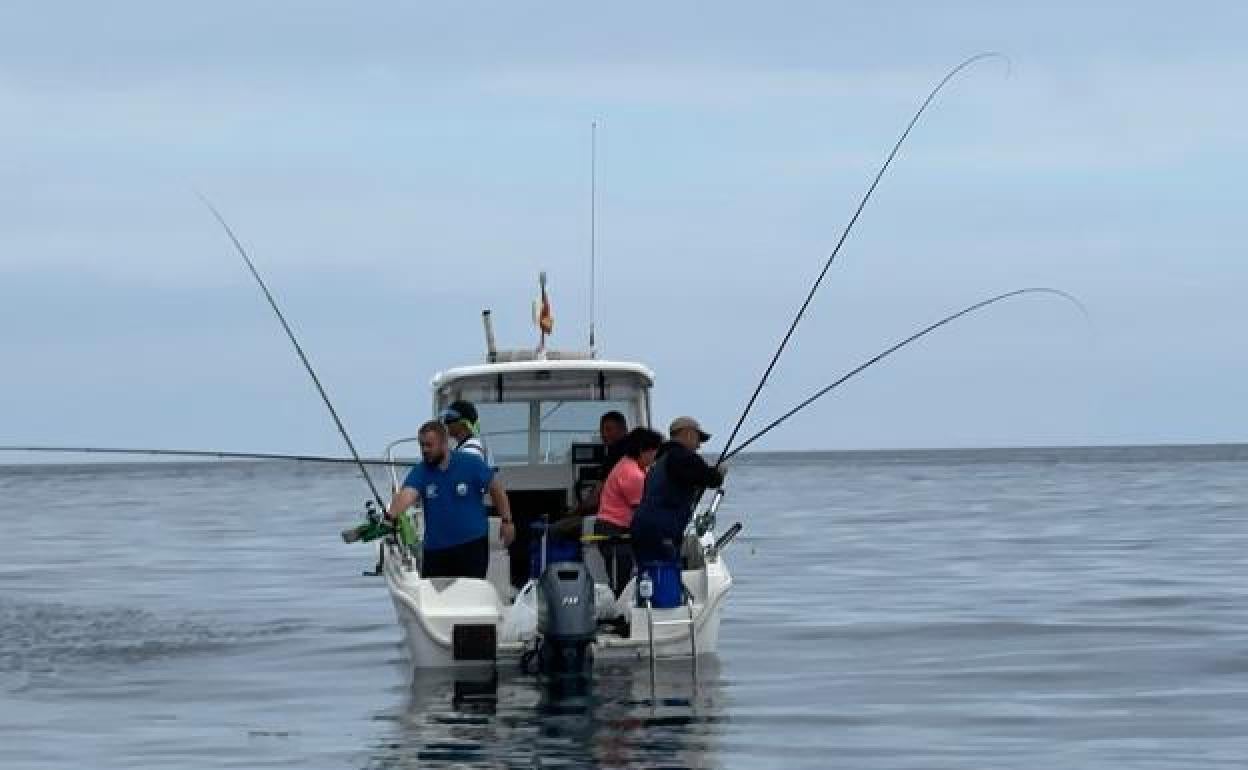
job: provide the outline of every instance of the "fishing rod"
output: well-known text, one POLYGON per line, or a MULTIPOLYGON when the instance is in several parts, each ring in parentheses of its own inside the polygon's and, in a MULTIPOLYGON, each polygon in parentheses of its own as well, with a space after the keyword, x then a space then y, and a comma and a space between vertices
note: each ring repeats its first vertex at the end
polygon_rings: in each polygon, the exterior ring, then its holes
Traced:
POLYGON ((828 272, 878 185, 905 141, 928 107, 945 85, 961 72, 979 61, 991 58, 999 58, 1009 62, 1004 55, 994 52, 983 52, 966 59, 948 72, 929 93, 892 147, 857 206, 787 330, 730 434, 721 456, 720 465, 731 453, 732 445, 765 386, 776 365, 828 272))
POLYGON ((828 393, 885 358, 938 329, 962 317, 994 304, 1025 294, 1045 294, 1057 296, 1075 304, 1090 325, 1091 319, 1086 308, 1076 297, 1062 290, 1046 287, 1030 287, 1003 293, 970 305, 933 323, 877 354, 851 370, 777 418, 743 442, 735 449, 720 457, 720 463, 726 462, 783 423, 828 393))
MULTIPOLYGON (((52 453, 59 454, 101 454, 212 458, 217 459, 247 459, 339 464, 343 463, 356 464, 356 458, 346 457, 277 453, 181 449, 147 448, 89 447, 34 445, 30 446, 0 445, 0 452, 52 453)), ((411 463, 390 460, 363 458, 359 460, 367 465, 395 467, 406 467, 411 463)))
POLYGON ((315 372, 289 324, 279 308, 272 294, 241 243, 220 212, 203 194, 196 193, 223 228, 260 288, 294 348, 299 358, 310 377, 329 412, 352 457, 378 506, 384 511, 386 507, 377 488, 319 378, 315 372))

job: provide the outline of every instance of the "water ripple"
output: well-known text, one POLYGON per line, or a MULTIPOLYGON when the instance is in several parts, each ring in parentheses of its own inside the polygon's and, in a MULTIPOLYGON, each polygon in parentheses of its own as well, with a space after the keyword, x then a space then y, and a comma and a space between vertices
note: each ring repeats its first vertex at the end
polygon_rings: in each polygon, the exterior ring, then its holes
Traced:
POLYGON ((945 769, 1241 767, 1248 752, 1248 566, 1247 449, 1206 447, 927 453, 806 454, 742 458, 719 516, 747 527, 725 554, 736 581, 721 630, 721 655, 695 683, 688 665, 660 664, 653 689, 646 669, 606 665, 589 687, 551 690, 509 669, 492 676, 429 674, 408 671, 392 608, 379 580, 359 576, 375 553, 336 540, 359 508, 359 483, 350 469, 251 464, 0 469, 6 532, 0 548, 0 765, 25 768, 308 767, 322 768, 591 767, 945 769), (74 522, 71 529, 47 527, 48 520, 74 522))

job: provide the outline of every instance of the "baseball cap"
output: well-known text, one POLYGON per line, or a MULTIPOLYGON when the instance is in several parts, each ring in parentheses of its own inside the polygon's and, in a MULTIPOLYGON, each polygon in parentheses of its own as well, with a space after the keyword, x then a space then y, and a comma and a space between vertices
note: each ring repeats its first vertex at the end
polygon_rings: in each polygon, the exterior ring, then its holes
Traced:
POLYGON ((702 442, 710 441, 711 435, 704 430, 696 419, 688 416, 683 416, 675 419, 670 423, 669 430, 669 435, 674 435, 681 430, 688 429, 693 429, 697 431, 702 442))

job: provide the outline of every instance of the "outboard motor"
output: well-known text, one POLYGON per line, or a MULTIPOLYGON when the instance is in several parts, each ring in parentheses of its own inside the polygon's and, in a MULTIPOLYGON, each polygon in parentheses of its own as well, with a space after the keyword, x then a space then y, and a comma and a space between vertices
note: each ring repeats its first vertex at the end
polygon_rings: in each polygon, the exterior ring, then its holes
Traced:
POLYGON ((589 648, 595 638, 597 624, 594 602, 595 589, 593 580, 583 563, 566 561, 550 563, 541 576, 538 586, 538 598, 539 672, 548 675, 585 675, 592 667, 592 655, 589 648))

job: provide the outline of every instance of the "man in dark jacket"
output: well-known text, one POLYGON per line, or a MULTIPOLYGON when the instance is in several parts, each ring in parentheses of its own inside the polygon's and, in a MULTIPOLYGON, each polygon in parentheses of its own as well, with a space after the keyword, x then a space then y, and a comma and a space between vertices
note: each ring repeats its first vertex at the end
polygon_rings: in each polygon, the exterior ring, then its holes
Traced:
POLYGON ((649 471, 641 502, 634 514, 631 529, 633 547, 638 563, 676 561, 679 557, 684 533, 699 497, 704 489, 723 485, 724 474, 706 462, 696 451, 711 437, 692 417, 679 417, 671 423, 669 431, 671 440, 662 447, 656 461, 649 471))

